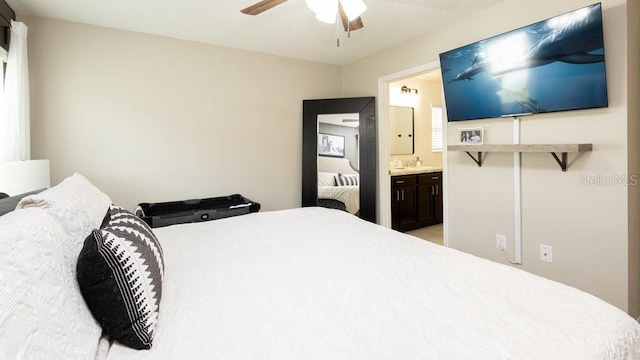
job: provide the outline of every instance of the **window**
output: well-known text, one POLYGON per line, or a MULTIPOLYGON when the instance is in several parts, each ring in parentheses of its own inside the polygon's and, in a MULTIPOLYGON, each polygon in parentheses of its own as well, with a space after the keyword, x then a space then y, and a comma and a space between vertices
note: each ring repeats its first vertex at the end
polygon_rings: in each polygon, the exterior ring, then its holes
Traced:
POLYGON ((433 106, 431 107, 432 131, 432 152, 441 152, 443 147, 443 118, 442 107, 433 106))

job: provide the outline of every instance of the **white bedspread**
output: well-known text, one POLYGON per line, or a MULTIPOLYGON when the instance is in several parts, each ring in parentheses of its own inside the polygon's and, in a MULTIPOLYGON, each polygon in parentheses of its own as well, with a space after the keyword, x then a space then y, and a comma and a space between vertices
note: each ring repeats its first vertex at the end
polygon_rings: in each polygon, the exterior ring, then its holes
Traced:
POLYGON ((284 211, 259 213, 205 223, 172 226, 155 230, 164 248, 166 273, 156 337, 151 351, 135 351, 114 343, 108 356, 110 360, 123 359, 303 359, 344 360, 407 359, 640 359, 640 325, 620 310, 586 293, 510 267, 488 261, 362 221, 343 212, 319 208, 304 208, 284 211))
POLYGON ((347 212, 352 214, 356 214, 359 210, 359 186, 318 186, 318 199, 334 199, 342 202, 345 204, 347 212))

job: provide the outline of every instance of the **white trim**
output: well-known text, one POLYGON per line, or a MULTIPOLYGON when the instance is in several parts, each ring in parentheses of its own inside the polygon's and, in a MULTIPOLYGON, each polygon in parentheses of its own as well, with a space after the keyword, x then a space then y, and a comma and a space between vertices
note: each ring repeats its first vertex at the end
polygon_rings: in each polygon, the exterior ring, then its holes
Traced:
MULTIPOLYGON (((521 152, 515 152, 514 154, 514 249, 515 263, 522 264, 522 202, 521 179, 521 152)), ((513 121, 513 144, 520 144, 520 118, 515 117, 513 121)))
MULTIPOLYGON (((389 84, 396 81, 416 76, 431 71, 440 69, 440 61, 435 61, 426 64, 391 74, 378 78, 378 88, 377 115, 378 144, 377 148, 378 164, 378 182, 377 195, 379 200, 377 212, 378 216, 377 222, 386 227, 391 228, 391 184, 389 172, 389 143, 388 139, 389 129, 389 84)), ((448 247, 448 207, 445 205, 448 203, 447 164, 447 125, 446 111, 443 112, 443 204, 445 204, 443 212, 443 227, 444 245, 448 247)), ((443 100, 443 110, 445 105, 443 100)))
POLYGON ((4 48, 0 47, 0 60, 7 62, 8 56, 8 52, 4 48))
POLYGON ((431 105, 431 117, 432 121, 431 128, 431 138, 432 142, 431 149, 432 152, 442 152, 442 148, 444 141, 442 137, 444 133, 443 127, 444 129, 444 115, 443 117, 444 109, 440 106, 435 106, 431 105), (439 132, 436 133, 434 129, 434 108, 439 110, 438 118, 439 116, 439 132), (436 140, 439 135, 442 139, 438 142, 440 147, 434 149, 434 144, 438 141, 436 140))

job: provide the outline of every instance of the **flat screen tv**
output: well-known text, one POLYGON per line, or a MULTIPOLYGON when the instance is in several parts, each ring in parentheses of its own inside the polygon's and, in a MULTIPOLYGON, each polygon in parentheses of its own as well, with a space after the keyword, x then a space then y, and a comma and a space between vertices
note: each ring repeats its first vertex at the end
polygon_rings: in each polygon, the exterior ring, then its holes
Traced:
POLYGON ((457 121, 604 107, 608 107, 601 4, 598 3, 440 54, 440 59, 448 121, 457 121))

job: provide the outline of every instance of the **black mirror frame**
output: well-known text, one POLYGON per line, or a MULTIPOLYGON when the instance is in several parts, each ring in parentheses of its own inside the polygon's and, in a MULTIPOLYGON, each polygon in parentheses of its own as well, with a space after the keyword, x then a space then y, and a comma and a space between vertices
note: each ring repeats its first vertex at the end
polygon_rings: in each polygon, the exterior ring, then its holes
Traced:
POLYGON ((359 97, 357 98, 348 98, 307 100, 303 100, 303 145, 302 168, 302 207, 317 206, 318 189, 317 184, 317 137, 318 131, 317 116, 321 114, 336 114, 359 113, 359 156, 360 188, 360 209, 359 218, 376 223, 377 194, 377 150, 375 97, 359 97))

